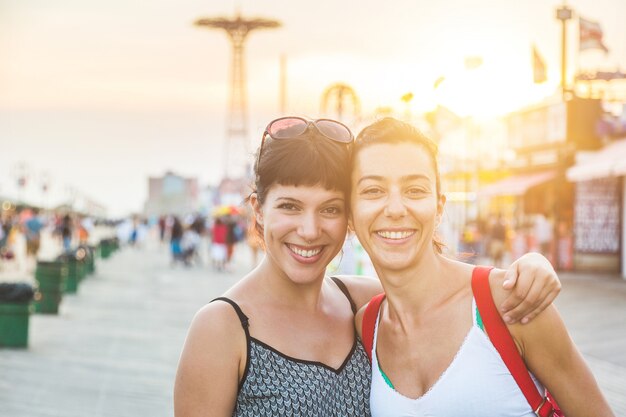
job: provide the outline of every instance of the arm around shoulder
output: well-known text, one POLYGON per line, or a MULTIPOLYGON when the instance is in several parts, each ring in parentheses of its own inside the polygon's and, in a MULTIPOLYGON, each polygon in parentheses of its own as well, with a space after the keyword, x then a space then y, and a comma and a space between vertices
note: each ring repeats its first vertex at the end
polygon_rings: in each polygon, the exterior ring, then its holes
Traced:
POLYGON ((224 417, 233 415, 238 389, 240 374, 246 359, 246 337, 236 314, 230 305, 222 302, 214 302, 202 308, 195 316, 189 329, 179 362, 174 389, 174 405, 176 417, 224 417))

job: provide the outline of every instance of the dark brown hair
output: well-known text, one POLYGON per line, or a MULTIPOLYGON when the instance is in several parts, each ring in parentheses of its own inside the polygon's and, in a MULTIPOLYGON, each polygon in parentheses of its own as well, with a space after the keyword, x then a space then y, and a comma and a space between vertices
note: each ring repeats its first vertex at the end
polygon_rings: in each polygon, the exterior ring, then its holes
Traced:
MULTIPOLYGON (((330 190, 336 190, 344 193, 347 211, 350 192, 350 145, 333 141, 314 130, 310 130, 294 139, 284 139, 274 140, 267 136, 259 158, 257 149, 254 170, 255 178, 252 193, 256 193, 259 203, 263 205, 271 187, 276 184, 302 186, 314 186, 318 185, 330 190)), ((255 223, 255 230, 262 236, 263 231, 261 225, 255 223)))
MULTIPOLYGON (((440 176, 437 159, 438 155, 438 145, 431 139, 425 135, 411 124, 401 121, 391 117, 386 117, 371 124, 363 129, 359 134, 355 140, 352 147, 351 162, 351 170, 354 166, 359 151, 373 144, 390 143, 388 144, 409 143, 420 146, 426 151, 430 158, 436 177, 436 188, 437 200, 441 199, 441 191, 440 176)), ((433 244, 438 252, 442 253, 444 245, 436 234, 433 238, 433 244)))

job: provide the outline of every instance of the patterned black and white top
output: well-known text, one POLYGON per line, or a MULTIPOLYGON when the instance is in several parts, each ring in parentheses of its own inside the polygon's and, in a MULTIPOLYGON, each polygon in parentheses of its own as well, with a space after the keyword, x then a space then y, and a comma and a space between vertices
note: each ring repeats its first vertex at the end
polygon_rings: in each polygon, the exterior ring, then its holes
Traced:
MULTIPOLYGON (((363 347, 356 335, 352 349, 341 366, 335 369, 319 362, 307 361, 290 357, 249 335, 248 318, 234 301, 226 298, 217 298, 231 304, 238 314, 246 335, 248 346, 248 358, 245 371, 239 386, 239 390, 233 417, 300 416, 341 417, 370 416, 369 402, 371 366, 363 347)), ((348 298, 354 311, 355 307, 343 283, 334 279, 348 298)))

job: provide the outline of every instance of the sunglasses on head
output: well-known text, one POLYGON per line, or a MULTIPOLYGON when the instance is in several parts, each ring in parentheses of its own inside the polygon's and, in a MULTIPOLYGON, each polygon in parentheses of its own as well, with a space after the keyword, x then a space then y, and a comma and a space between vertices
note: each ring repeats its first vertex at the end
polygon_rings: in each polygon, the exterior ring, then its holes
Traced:
POLYGON ((278 140, 297 139, 311 128, 315 128, 319 133, 328 139, 338 142, 347 144, 352 142, 354 138, 353 134, 347 126, 337 121, 330 119, 319 119, 310 121, 300 117, 284 117, 273 120, 269 123, 264 131, 261 144, 258 155, 257 166, 260 158, 267 135, 274 140, 278 140))

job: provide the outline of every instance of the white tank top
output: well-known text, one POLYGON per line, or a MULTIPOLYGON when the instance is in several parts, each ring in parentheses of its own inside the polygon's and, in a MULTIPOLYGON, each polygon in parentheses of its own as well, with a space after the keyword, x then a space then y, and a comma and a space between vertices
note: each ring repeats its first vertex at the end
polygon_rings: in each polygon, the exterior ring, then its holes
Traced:
MULTIPOLYGON (((380 316, 379 310, 375 329, 372 353, 372 383, 370 397, 371 417, 450 417, 454 416, 471 417, 509 417, 520 416, 535 417, 534 413, 497 351, 477 322, 476 305, 474 300, 472 304, 473 324, 450 365, 428 391, 417 399, 412 399, 401 394, 388 385, 379 366, 376 351, 378 327, 380 316)), ((530 375, 541 393, 543 389, 534 376, 530 375)))

